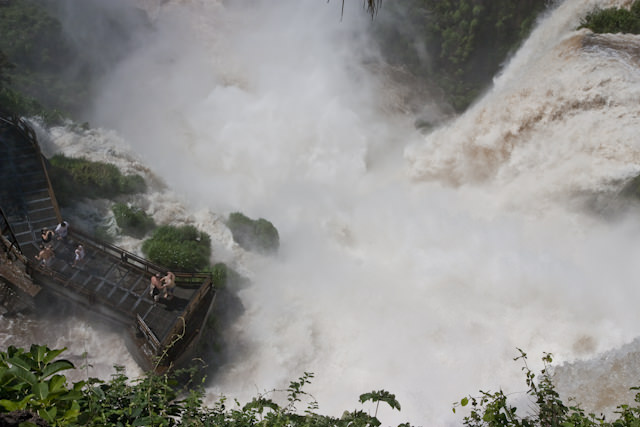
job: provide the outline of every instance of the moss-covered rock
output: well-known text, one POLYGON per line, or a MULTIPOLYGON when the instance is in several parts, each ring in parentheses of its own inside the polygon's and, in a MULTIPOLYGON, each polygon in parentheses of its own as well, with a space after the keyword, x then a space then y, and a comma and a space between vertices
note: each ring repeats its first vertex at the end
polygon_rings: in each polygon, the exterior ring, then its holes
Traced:
POLYGON ((262 253, 272 253, 277 251, 279 247, 279 233, 273 224, 265 219, 261 218, 257 220, 252 219, 239 212, 236 212, 229 215, 227 225, 231 231, 234 239, 239 245, 248 250, 255 250, 262 253))
POLYGON ((82 198, 112 198, 122 195, 139 193, 146 191, 146 183, 140 175, 123 175, 115 165, 78 158, 70 158, 60 154, 56 154, 49 161, 49 167, 48 171, 57 200, 63 206, 67 206, 82 198))

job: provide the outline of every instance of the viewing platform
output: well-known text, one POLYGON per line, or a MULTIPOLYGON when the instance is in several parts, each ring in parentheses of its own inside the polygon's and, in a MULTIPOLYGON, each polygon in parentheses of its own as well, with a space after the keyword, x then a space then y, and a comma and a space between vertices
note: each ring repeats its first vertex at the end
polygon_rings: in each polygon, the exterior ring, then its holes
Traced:
POLYGON ((0 269, 0 278, 25 296, 36 297, 41 292, 48 292, 79 304, 113 322, 127 327, 131 332, 129 342, 133 355, 145 369, 163 370, 187 356, 200 337, 203 326, 212 309, 216 294, 210 273, 175 272, 176 284, 173 299, 161 299, 156 303, 150 294, 150 278, 157 273, 165 275, 168 270, 123 249, 95 238, 85 231, 75 229, 71 223, 68 237, 63 240, 54 239, 51 244, 56 256, 46 266, 36 259, 42 243, 41 230, 45 227, 52 230, 63 220, 47 173, 46 160, 41 153, 34 132, 24 120, 0 115, 0 205, 0 251, 4 251, 7 259, 23 267, 25 275, 13 273, 8 269, 0 269), (74 251, 79 243, 85 247, 85 258, 73 267, 74 251))

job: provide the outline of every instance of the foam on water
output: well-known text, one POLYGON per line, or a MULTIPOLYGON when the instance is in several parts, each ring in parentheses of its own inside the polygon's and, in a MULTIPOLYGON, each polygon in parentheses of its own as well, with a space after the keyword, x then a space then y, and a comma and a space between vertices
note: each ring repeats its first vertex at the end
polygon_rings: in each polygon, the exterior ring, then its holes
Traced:
POLYGON ((225 260, 251 279, 251 285, 238 291, 246 311, 227 332, 230 360, 221 366, 209 388, 211 400, 221 393, 244 400, 263 390, 283 388, 307 370, 317 375, 308 389, 320 403, 320 411, 338 415, 342 409, 358 409, 358 394, 383 388, 395 393, 403 408, 400 413, 382 407, 378 414, 386 425, 406 421, 430 426, 460 422, 450 411, 451 403, 476 390, 522 391, 525 387, 519 365, 511 361, 519 347, 530 353, 530 367, 537 369, 543 351, 555 353, 562 392, 573 396, 593 374, 584 364, 591 363, 603 372, 613 372, 599 357, 617 358, 620 369, 606 389, 591 387, 593 410, 606 410, 605 392, 627 389, 628 383, 615 380, 639 364, 633 341, 638 335, 637 288, 640 224, 632 215, 611 221, 584 210, 584 199, 617 192, 624 181, 640 171, 639 110, 640 72, 634 53, 640 44, 638 36, 594 36, 574 29, 586 10, 625 2, 565 0, 547 15, 482 99, 466 113, 423 137, 411 125, 412 117, 388 107, 395 88, 367 65, 379 58, 363 34, 370 20, 350 5, 340 22, 340 2, 297 1, 227 3, 195 0, 152 4, 156 36, 106 80, 91 122, 117 132, 94 143, 90 132, 68 143, 65 132, 53 136, 57 149, 113 162, 166 184, 141 201, 160 223, 192 222, 213 235, 215 260, 225 260), (249 254, 234 244, 223 222, 226 215, 236 210, 272 221, 280 232, 281 248, 276 258, 249 254))

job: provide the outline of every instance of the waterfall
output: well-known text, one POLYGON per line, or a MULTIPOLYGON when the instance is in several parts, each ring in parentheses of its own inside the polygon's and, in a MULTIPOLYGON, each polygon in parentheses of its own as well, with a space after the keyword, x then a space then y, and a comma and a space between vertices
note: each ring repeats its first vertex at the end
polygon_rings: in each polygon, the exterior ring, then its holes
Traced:
MULTIPOLYGON (((140 200, 159 223, 192 222, 213 235, 214 260, 224 260, 252 281, 237 291, 245 311, 225 333, 228 357, 206 389, 211 403, 221 394, 246 400, 263 390, 282 389, 306 371, 316 375, 306 390, 318 400, 321 414, 361 408, 358 395, 383 388, 397 395, 402 412, 381 407, 378 414, 385 424, 452 425, 462 420, 450 410, 452 402, 480 389, 519 393, 526 389, 519 364, 512 361, 520 347, 528 353, 531 369, 540 369, 542 352, 553 352, 562 395, 583 397, 594 411, 611 411, 611 395, 630 401, 627 382, 638 377, 638 324, 640 225, 636 215, 604 216, 600 207, 640 170, 640 102, 639 35, 596 35, 577 29, 581 16, 596 6, 621 5, 624 1, 564 0, 548 12, 481 98, 463 114, 424 135, 413 127, 413 117, 397 105, 400 88, 375 67, 380 56, 364 32, 371 18, 348 3, 341 19, 341 2, 176 0, 153 4, 154 34, 104 80, 89 119, 97 129, 77 135, 60 128, 53 133, 48 149, 113 161, 165 184, 140 200), (223 219, 234 210, 270 220, 279 230, 281 247, 275 258, 245 252, 232 241, 223 219), (579 388, 606 377, 608 387, 590 386, 588 397, 579 388)), ((91 341, 90 359, 106 346, 99 332, 80 339, 65 329, 57 332, 71 348, 91 341)))

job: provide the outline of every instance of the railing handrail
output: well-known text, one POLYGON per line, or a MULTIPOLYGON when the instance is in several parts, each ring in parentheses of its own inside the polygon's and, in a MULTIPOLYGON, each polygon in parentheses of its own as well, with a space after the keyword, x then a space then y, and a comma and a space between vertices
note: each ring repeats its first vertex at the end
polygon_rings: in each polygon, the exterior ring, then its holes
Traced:
MULTIPOLYGON (((212 281, 208 276, 206 280, 199 289, 197 293, 192 298, 178 318, 183 318, 185 322, 190 318, 192 313, 200 302, 204 295, 209 291, 212 286, 212 281)), ((170 343, 173 338, 178 332, 181 327, 180 322, 176 322, 170 332, 166 336, 161 345, 163 349, 170 343)))
POLYGON ((3 237, 7 231, 9 235, 6 239, 12 244, 5 248, 8 253, 12 248, 16 248, 17 251, 21 253, 21 249, 18 243, 18 241, 5 213, 0 206, 0 218, 2 225, 0 228, 0 233, 3 237))
MULTIPOLYGON (((69 234, 79 236, 82 241, 87 243, 94 248, 118 258, 123 262, 152 275, 159 273, 164 274, 170 270, 137 255, 124 249, 107 242, 99 240, 88 234, 80 230, 74 228, 70 228, 69 234)), ((211 273, 201 272, 183 272, 171 270, 176 275, 176 279, 198 279, 200 280, 211 279, 211 273)))
POLYGON ((47 190, 52 203, 58 221, 62 220, 58 203, 50 181, 46 165, 34 130, 24 119, 16 115, 5 115, 0 113, 0 121, 11 124, 29 141, 34 149, 35 149, 42 167, 42 170, 45 176, 47 185, 47 190))
POLYGON ((160 342, 157 337, 142 318, 139 314, 136 314, 137 321, 140 328, 145 335, 149 340, 150 344, 154 347, 154 354, 158 354, 162 347, 160 342))

